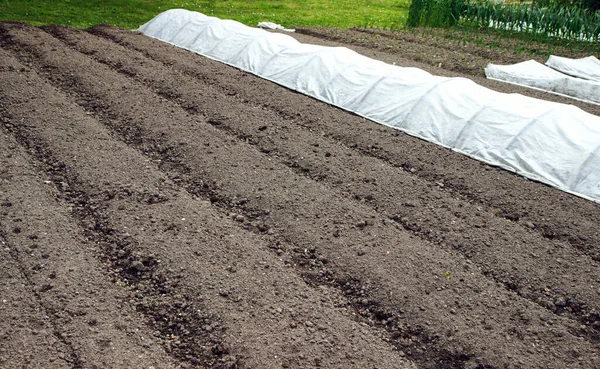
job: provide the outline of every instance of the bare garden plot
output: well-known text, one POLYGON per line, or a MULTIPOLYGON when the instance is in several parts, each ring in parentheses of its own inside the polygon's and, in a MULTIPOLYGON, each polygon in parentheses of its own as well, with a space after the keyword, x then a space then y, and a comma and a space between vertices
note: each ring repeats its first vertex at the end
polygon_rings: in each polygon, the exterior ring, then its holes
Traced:
MULTIPOLYGON (((149 353, 142 360, 162 360, 184 366, 227 367, 482 367, 597 367, 599 346, 598 205, 484 165, 441 148, 382 127, 244 73, 131 32, 109 27, 96 27, 87 32, 64 27, 41 29, 5 22, 0 26, 2 57, 1 115, 4 137, 15 142, 4 155, 21 155, 36 175, 22 183, 48 177, 46 196, 66 208, 63 234, 99 266, 88 283, 110 283, 110 288, 102 288, 106 301, 121 301, 130 326, 150 338, 144 342, 127 333, 121 339, 125 359, 146 367, 135 353, 140 343, 149 353)), ((73 346, 67 334, 46 355, 73 367, 87 367, 98 359, 92 339, 87 347, 73 346)), ((0 223, 8 234, 16 211, 27 204, 3 187, 3 195, 16 206, 2 208, 0 223)), ((40 296, 55 304, 52 290, 65 289, 67 298, 72 298, 68 282, 56 277, 55 286, 40 296)), ((28 223, 24 236, 42 228, 35 214, 24 212, 17 217, 28 223)), ((26 272, 32 268, 24 259, 13 257, 12 263, 26 272)), ((87 327, 71 322, 73 334, 83 335, 87 327)), ((30 205, 43 213, 51 204, 39 201, 30 205)), ((109 322, 116 315, 107 311, 96 322, 109 322)), ((4 360, 25 360, 5 349, 4 360)), ((46 324, 58 324, 62 316, 50 315, 46 324)), ((52 241, 43 244, 54 251, 52 241)))
MULTIPOLYGON (((583 286, 595 283, 595 276, 588 274, 595 262, 587 256, 559 241, 549 241, 540 234, 484 211, 475 205, 465 205, 444 193, 443 189, 384 163, 339 145, 320 133, 304 129, 274 114, 250 108, 222 91, 207 89, 193 80, 181 80, 178 73, 157 73, 161 65, 147 61, 139 54, 121 49, 121 57, 115 58, 116 48, 98 47, 98 42, 91 43, 94 37, 84 32, 68 32, 64 27, 50 30, 71 45, 107 64, 114 65, 125 73, 136 76, 166 96, 177 97, 181 107, 203 106, 204 114, 222 129, 244 138, 272 157, 281 157, 299 173, 329 184, 334 187, 342 184, 348 197, 356 199, 370 197, 369 203, 390 218, 424 238, 461 251, 469 255, 487 273, 521 294, 554 310, 565 310, 564 306, 555 307, 554 301, 568 301, 572 305, 592 305, 588 301, 599 302, 600 296, 592 289, 581 289, 587 297, 570 296, 570 285, 574 279, 583 286), (580 259, 583 266, 586 259, 590 267, 558 273, 549 269, 557 257, 567 260, 580 259), (418 195, 424 188, 439 205, 428 204, 418 195), (419 217, 430 229, 411 223, 413 217, 419 217), (220 110, 218 101, 226 102, 231 111, 220 110), (295 140, 280 137, 275 133, 283 130, 295 140), (514 254, 519 254, 523 261, 515 265, 514 254), (404 203, 393 202, 395 195, 404 198, 404 203), (570 275, 568 286, 564 284, 566 272, 570 275), (200 95, 192 93, 202 89, 207 91, 200 95), (264 125, 265 121, 276 122, 273 126, 264 125), (552 254, 547 252, 549 245, 554 245, 552 254), (244 121, 239 121, 239 112, 243 112, 244 121), (459 215, 450 209, 460 209, 459 215), (548 291, 548 285, 553 285, 552 292, 548 291), (544 276, 540 278, 540 270, 544 276)), ((205 77, 218 74, 219 63, 207 60, 207 65, 197 69, 205 71, 205 77)), ((594 314, 591 310, 578 308, 576 313, 584 323, 594 314)), ((181 54, 194 58, 189 52, 181 54)), ((223 78, 215 78, 216 85, 223 78)), ((267 89, 270 84, 265 83, 263 88, 267 89)))

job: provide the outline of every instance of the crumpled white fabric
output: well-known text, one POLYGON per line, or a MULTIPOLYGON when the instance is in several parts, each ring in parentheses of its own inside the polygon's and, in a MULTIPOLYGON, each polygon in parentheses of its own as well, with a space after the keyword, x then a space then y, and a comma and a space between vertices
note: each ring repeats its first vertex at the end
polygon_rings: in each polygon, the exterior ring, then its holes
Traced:
POLYGON ((295 32, 295 30, 293 29, 288 29, 279 24, 278 24, 271 22, 259 22, 257 26, 257 27, 265 29, 278 30, 282 30, 288 32, 295 32))
POLYGON ((575 107, 531 98, 516 94, 504 94, 480 86, 468 79, 439 77, 415 68, 403 68, 365 57, 347 48, 303 44, 288 36, 245 26, 235 21, 219 19, 180 9, 174 9, 162 13, 138 29, 144 34, 223 62, 385 125, 452 149, 484 162, 510 170, 527 177, 600 203, 600 118, 575 107))

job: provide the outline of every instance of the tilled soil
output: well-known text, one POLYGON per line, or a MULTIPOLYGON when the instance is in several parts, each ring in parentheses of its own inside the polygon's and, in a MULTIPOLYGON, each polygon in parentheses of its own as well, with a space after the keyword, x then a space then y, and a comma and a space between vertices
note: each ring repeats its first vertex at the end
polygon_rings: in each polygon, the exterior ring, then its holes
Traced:
MULTIPOLYGON (((600 209, 598 205, 479 162, 308 98, 243 72, 130 31, 99 25, 86 31, 63 27, 36 28, 18 23, 0 22, 0 254, 4 267, 0 272, 0 368, 17 368, 595 368, 600 367, 600 248, 600 209)), ((364 54, 400 65, 417 66, 438 74, 468 76, 491 88, 571 103, 563 98, 487 81, 479 74, 412 53, 410 38, 370 32, 311 29, 295 36, 304 42, 349 46, 364 54), (376 43, 382 36, 405 44, 389 50, 376 43)), ((599 107, 575 103, 596 115, 599 107)), ((462 58, 486 58, 466 51, 462 58)), ((414 40, 416 50, 424 43, 414 40)))

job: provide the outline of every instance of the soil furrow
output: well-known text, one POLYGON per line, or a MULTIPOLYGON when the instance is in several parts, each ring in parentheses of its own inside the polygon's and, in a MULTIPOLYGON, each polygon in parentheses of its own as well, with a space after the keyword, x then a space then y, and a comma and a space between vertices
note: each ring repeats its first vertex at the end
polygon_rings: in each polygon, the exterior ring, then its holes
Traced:
MULTIPOLYGON (((56 334, 56 328, 44 310, 30 283, 25 276, 21 267, 15 257, 13 247, 6 241, 6 237, 0 231, 0 261, 2 265, 0 272, 0 292, 2 308, 0 308, 0 367, 41 368, 73 368, 71 354, 72 352, 56 334)), ((8 204, 8 200, 4 200, 3 204, 8 204)), ((0 144, 4 141, 0 139, 0 144)))
MULTIPOLYGON (((71 194, 71 190, 61 177, 39 171, 42 166, 54 167, 60 164, 42 156, 39 162, 32 161, 15 143, 0 146, 10 161, 6 161, 5 171, 10 180, 0 184, 5 208, 0 219, 7 221, 3 230, 16 260, 20 261, 23 273, 43 307, 44 313, 53 320, 55 336, 70 350, 68 359, 74 367, 144 367, 159 366, 169 368, 176 366, 168 357, 150 332, 142 327, 134 309, 128 305, 128 292, 111 283, 114 276, 106 275, 105 267, 98 261, 98 248, 94 243, 84 239, 82 230, 72 218, 78 204, 67 204, 55 198, 61 194, 53 187, 52 182, 61 188, 62 194, 71 194)), ((12 88, 19 90, 14 78, 21 78, 31 71, 8 57, 1 49, 2 65, 10 67, 7 71, 0 71, 3 80, 2 91, 12 88)), ((2 109, 0 116, 5 130, 14 132, 21 119, 2 109)), ((32 109, 38 109, 45 104, 32 95, 22 97, 31 99, 32 109)), ((3 93, 3 102, 17 103, 11 97, 3 93)), ((60 362, 62 355, 53 357, 60 362)))
POLYGON ((27 60, 41 68, 52 68, 53 82, 79 96, 80 102, 97 113, 116 129, 139 127, 143 135, 131 139, 166 159, 182 163, 189 172, 181 174, 185 183, 204 183, 215 201, 229 202, 239 207, 249 215, 269 212, 267 216, 249 225, 272 231, 276 239, 292 240, 294 244, 326 259, 329 272, 339 279, 346 279, 350 293, 368 296, 406 325, 422 327, 434 342, 422 342, 431 347, 442 347, 451 352, 456 360, 452 366, 475 365, 553 367, 560 361, 560 367, 595 366, 596 352, 594 346, 564 331, 572 324, 567 320, 555 316, 494 284, 468 262, 411 236, 405 231, 380 216, 369 207, 343 198, 337 192, 296 174, 248 145, 235 140, 207 123, 190 116, 177 106, 156 97, 152 92, 97 63, 72 51, 37 30, 22 31, 11 27, 9 32, 13 42, 19 43, 18 49, 33 53, 34 57, 27 60), (351 280, 358 280, 360 284, 352 286, 351 280), (123 91, 136 91, 134 96, 123 91))
MULTIPOLYGON (((419 236, 442 246, 455 248, 477 263, 483 271, 511 289, 554 312, 574 316, 583 325, 590 327, 589 334, 593 337, 600 326, 594 306, 600 306, 600 297, 593 287, 598 281, 592 271, 598 266, 595 262, 573 250, 565 242, 549 241, 530 231, 480 210, 477 206, 454 199, 446 193, 411 175, 390 167, 375 159, 361 156, 323 137, 281 120, 275 115, 241 103, 234 97, 229 97, 221 91, 188 79, 146 60, 138 53, 122 49, 94 38, 82 31, 60 27, 49 31, 81 51, 110 66, 147 84, 162 95, 175 101, 192 112, 200 114, 213 121, 219 121, 217 128, 227 130, 255 145, 275 159, 281 158, 300 173, 326 182, 331 186, 344 185, 349 196, 358 199, 371 198, 367 203, 391 217, 419 236), (231 110, 222 112, 217 102, 226 102, 231 110), (277 132, 284 132, 295 140, 281 139, 277 132), (583 287, 580 292, 573 289, 572 284, 583 287), (271 122, 268 128, 264 122, 271 122)), ((224 83, 216 80, 215 85, 224 83)))
MULTIPOLYGON (((61 164, 51 171, 69 186, 77 196, 69 199, 75 203, 85 202, 81 221, 88 223, 88 232, 100 242, 116 244, 113 251, 106 247, 109 259, 114 258, 115 271, 126 276, 139 299, 138 308, 148 314, 157 308, 162 309, 164 324, 170 326, 170 343, 175 351, 183 346, 188 354, 194 355, 192 344, 200 345, 199 336, 221 331, 223 346, 208 348, 222 360, 208 364, 214 367, 229 366, 272 368, 285 367, 346 367, 353 368, 376 367, 411 367, 411 363, 394 352, 393 346, 372 335, 371 328, 354 321, 348 311, 348 303, 339 293, 328 288, 313 289, 296 276, 290 266, 292 261, 272 249, 274 243, 269 237, 253 235, 239 226, 239 219, 228 219, 207 201, 191 198, 157 170, 158 163, 148 159, 114 139, 94 120, 65 100, 65 96, 49 88, 31 72, 19 86, 17 75, 9 76, 18 88, 16 92, 1 91, 25 109, 17 134, 39 157, 49 157, 61 164), (191 292, 211 309, 219 312, 223 322, 199 319, 191 292), (48 99, 43 109, 36 109, 30 97, 37 92, 48 99), (163 305, 153 291, 157 280, 161 281, 163 305), (72 121, 78 122, 76 131, 68 123, 72 121), (61 117, 48 119, 42 124, 41 117, 61 117), (165 279, 173 281, 165 287, 165 279)), ((188 363, 195 364, 194 357, 188 357, 188 363)), ((276 247, 287 248, 283 242, 276 247)))
MULTIPOLYGON (((550 240, 564 240, 598 259, 597 240, 600 236, 597 225, 600 221, 598 205, 515 175, 500 169, 490 167, 463 156, 384 127, 363 124, 365 119, 349 115, 340 115, 339 110, 325 105, 312 103, 310 98, 282 89, 271 83, 237 72, 223 87, 244 101, 276 111, 283 117, 316 132, 333 137, 336 141, 360 151, 364 154, 376 157, 428 181, 433 185, 443 184, 443 190, 465 201, 472 202, 497 216, 535 230, 550 240), (239 83, 233 85, 233 80, 239 83)), ((224 73, 213 70, 210 63, 199 61, 187 52, 134 33, 104 26, 93 27, 93 33, 102 35, 135 50, 145 53, 149 57, 180 70, 209 84, 213 84, 215 80, 225 81, 224 73)))
MULTIPOLYGON (((225 352, 214 336, 208 337, 196 326, 200 323, 209 322, 215 327, 210 332, 220 333, 218 318, 205 312, 201 303, 196 303, 187 296, 178 295, 165 297, 168 293, 173 293, 173 286, 177 285, 178 276, 169 274, 155 268, 159 261, 151 254, 145 253, 134 246, 140 242, 123 233, 115 232, 100 210, 104 207, 103 200, 115 195, 110 190, 90 195, 76 189, 82 185, 78 183, 76 177, 69 176, 61 161, 53 156, 51 151, 36 139, 28 136, 26 132, 18 129, 13 131, 22 143, 42 161, 53 163, 46 166, 45 170, 54 184, 60 188, 67 187, 67 191, 61 191, 74 209, 74 215, 84 230, 88 240, 102 246, 104 251, 98 255, 107 262, 112 262, 110 273, 115 283, 119 286, 127 288, 128 294, 121 298, 126 299, 153 322, 153 336, 157 336, 166 350, 179 360, 169 360, 161 349, 162 358, 149 358, 149 366, 174 367, 203 364, 213 367, 229 367, 220 356, 225 352), (194 342, 189 342, 189 337, 180 337, 186 335, 194 335, 194 342), (191 313, 195 319, 192 323, 188 318, 191 313), (198 349, 192 345, 202 346, 198 349)), ((100 298, 103 314, 95 314, 105 320, 110 316, 110 322, 119 330, 123 330, 128 336, 136 332, 136 342, 142 347, 147 348, 156 339, 140 336, 144 327, 140 323, 126 327, 124 322, 130 321, 131 317, 116 319, 117 313, 107 312, 106 302, 104 298, 100 298)), ((85 316, 92 331, 98 334, 97 344, 104 350, 116 345, 122 350, 127 348, 113 332, 98 332, 95 328, 98 324, 99 318, 88 317, 87 311, 76 311, 72 314, 85 316)), ((128 349, 118 354, 118 360, 104 360, 101 367, 129 367, 142 364, 147 353, 141 352, 136 357, 134 350, 128 349)), ((137 193, 133 195, 143 199, 153 198, 153 194, 137 193)), ((80 335, 81 328, 73 328, 71 335, 80 335)), ((129 196, 134 192, 129 189, 124 189, 125 194, 129 196)), ((48 285, 44 287, 54 289, 55 285, 48 285)))
MULTIPOLYGON (((43 317, 48 317, 48 324, 51 332, 52 338, 46 337, 45 342, 52 342, 61 348, 60 352, 52 355, 47 355, 52 359, 48 362, 58 361, 58 366, 63 366, 62 360, 69 364, 68 367, 79 369, 84 368, 84 362, 71 341, 65 337, 64 329, 58 329, 63 323, 53 306, 48 306, 47 299, 42 298, 41 294, 54 287, 52 284, 45 284, 41 285, 32 280, 30 270, 26 270, 19 254, 23 250, 17 250, 8 239, 5 227, 0 228, 0 242, 6 246, 15 265, 17 270, 17 274, 23 279, 28 290, 33 292, 33 297, 37 303, 40 311, 43 317)), ((11 229, 13 233, 21 233, 20 224, 22 220, 21 218, 13 218, 20 225, 11 229)), ((30 342, 27 342, 28 349, 33 350, 30 342)), ((23 348, 20 348, 17 352, 22 353, 23 348)), ((48 332, 42 332, 44 336, 48 332)), ((33 361, 33 358, 29 358, 29 360, 33 361)), ((36 331, 36 334, 40 333, 36 331)))

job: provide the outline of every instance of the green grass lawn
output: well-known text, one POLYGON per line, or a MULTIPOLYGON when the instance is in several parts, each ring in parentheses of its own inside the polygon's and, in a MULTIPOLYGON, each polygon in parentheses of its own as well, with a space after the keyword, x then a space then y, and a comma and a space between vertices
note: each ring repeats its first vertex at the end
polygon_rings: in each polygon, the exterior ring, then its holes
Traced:
POLYGON ((22 21, 35 25, 60 24, 83 28, 102 23, 133 29, 146 22, 161 12, 173 8, 183 8, 226 19, 234 19, 253 26, 260 21, 269 21, 282 24, 286 27, 313 26, 318 25, 345 28, 353 26, 398 27, 404 25, 410 0, 305 0, 301 1, 281 0, 194 0, 190 1, 160 0, 0 0, 0 20, 11 20, 22 21))

